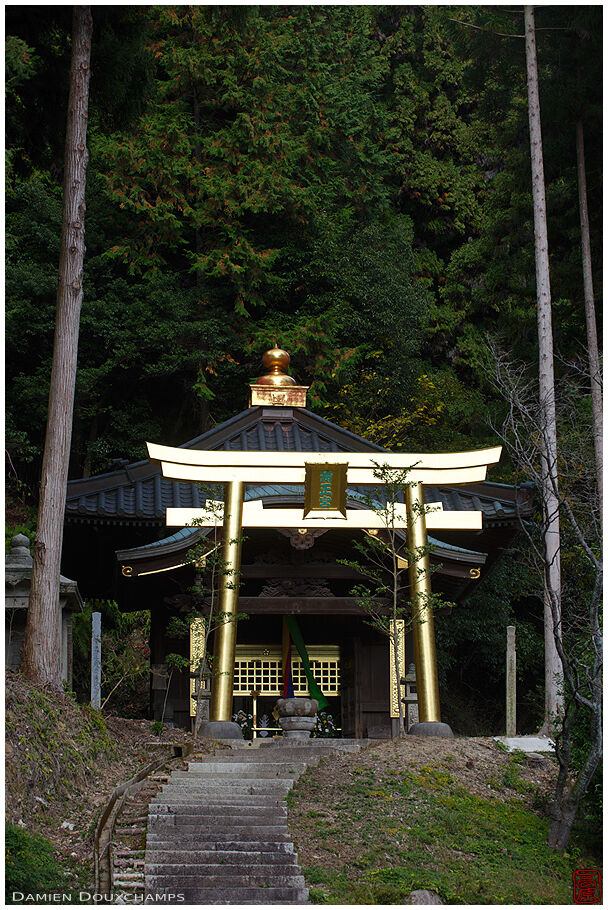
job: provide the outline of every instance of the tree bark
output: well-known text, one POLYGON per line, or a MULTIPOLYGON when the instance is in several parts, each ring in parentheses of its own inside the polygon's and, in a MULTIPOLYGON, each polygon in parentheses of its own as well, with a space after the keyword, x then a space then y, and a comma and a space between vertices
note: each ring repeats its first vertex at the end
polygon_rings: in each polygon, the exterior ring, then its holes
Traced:
POLYGON ((59 585, 63 527, 72 426, 80 314, 83 294, 85 187, 88 156, 86 145, 92 29, 91 7, 74 7, 71 66, 64 163, 63 218, 59 265, 56 318, 46 434, 42 471, 37 536, 34 544, 31 588, 21 665, 24 675, 37 684, 61 688, 61 669, 59 585))
POLYGON ((551 822, 548 838, 548 846, 559 852, 563 852, 568 844, 572 827, 576 817, 577 806, 572 804, 571 800, 564 799, 560 805, 557 817, 553 818, 551 822))
POLYGON ((534 18, 534 7, 525 5, 524 12, 533 198, 537 297, 537 322, 539 349, 539 392, 542 428, 542 446, 541 455, 544 551, 545 703, 545 716, 543 729, 549 731, 554 717, 563 711, 563 698, 561 691, 561 667, 554 636, 561 636, 561 585, 556 416, 555 399, 551 299, 543 157, 534 18))
POLYGON ((589 365, 590 373, 594 444, 599 502, 599 514, 600 526, 603 530, 603 428, 602 401, 602 379, 598 346, 591 258, 591 252, 587 196, 583 120, 578 118, 576 128, 576 144, 582 255, 584 295, 589 365))
POLYGON ((602 709, 602 679, 598 674, 594 684, 594 704, 591 714, 590 730, 591 736, 591 743, 584 766, 575 779, 569 779, 570 749, 570 730, 566 731, 568 739, 565 756, 559 760, 561 765, 553 804, 551 808, 551 819, 548 837, 548 846, 560 852, 565 850, 569 841, 573 824, 576 818, 579 807, 593 780, 595 774, 601 766, 603 755, 602 709))

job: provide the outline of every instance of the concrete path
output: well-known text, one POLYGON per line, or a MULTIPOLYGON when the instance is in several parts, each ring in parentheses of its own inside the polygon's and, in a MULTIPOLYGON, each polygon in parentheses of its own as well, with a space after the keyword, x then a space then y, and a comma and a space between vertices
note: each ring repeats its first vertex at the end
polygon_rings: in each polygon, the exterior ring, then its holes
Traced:
POLYGON ((351 740, 314 740, 298 741, 276 738, 271 740, 258 740, 252 745, 239 741, 225 741, 232 748, 190 763, 187 771, 175 771, 149 806, 145 859, 146 903, 225 904, 308 904, 308 894, 288 830, 285 797, 306 766, 316 764, 332 750, 359 751, 361 742, 351 740))
POLYGON ((520 750, 527 753, 542 752, 555 752, 554 742, 547 737, 534 735, 514 736, 516 737, 498 736, 493 738, 506 746, 509 751, 520 750))

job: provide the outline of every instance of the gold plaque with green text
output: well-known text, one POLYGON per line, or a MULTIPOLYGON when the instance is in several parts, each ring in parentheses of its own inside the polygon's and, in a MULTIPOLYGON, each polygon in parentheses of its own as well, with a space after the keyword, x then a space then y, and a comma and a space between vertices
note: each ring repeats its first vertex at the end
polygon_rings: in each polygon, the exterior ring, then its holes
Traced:
POLYGON ((346 518, 346 496, 348 464, 333 464, 305 463, 305 483, 304 518, 311 512, 339 512, 346 518))

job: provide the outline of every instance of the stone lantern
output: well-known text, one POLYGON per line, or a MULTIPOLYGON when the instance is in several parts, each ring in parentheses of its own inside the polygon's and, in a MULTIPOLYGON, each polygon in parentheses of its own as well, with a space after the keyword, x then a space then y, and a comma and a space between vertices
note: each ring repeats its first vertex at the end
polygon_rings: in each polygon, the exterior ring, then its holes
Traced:
MULTIPOLYGON (((14 669, 19 665, 23 644, 30 590, 33 561, 29 548, 29 540, 24 534, 18 534, 11 540, 11 550, 5 561, 5 667, 14 669)), ((61 647, 61 670, 62 678, 71 688, 72 674, 72 612, 83 609, 83 602, 75 581, 60 575, 61 647)))

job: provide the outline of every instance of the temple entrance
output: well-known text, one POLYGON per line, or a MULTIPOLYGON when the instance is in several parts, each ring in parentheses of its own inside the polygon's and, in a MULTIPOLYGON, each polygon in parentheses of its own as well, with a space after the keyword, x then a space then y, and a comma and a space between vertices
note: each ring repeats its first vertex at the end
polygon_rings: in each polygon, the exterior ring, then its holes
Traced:
POLYGON ((199 483, 223 485, 222 559, 239 578, 238 587, 227 578, 218 592, 219 611, 248 621, 229 622, 212 633, 208 645, 214 679, 209 678, 209 714, 213 720, 227 720, 240 708, 261 718, 283 692, 279 648, 282 617, 295 615, 307 650, 323 645, 338 648, 336 683, 323 679, 323 664, 313 661, 320 683, 344 737, 394 734, 400 698, 405 698, 407 726, 440 722, 433 613, 426 609, 432 564, 438 590, 452 602, 460 604, 517 532, 519 514, 530 514, 533 503, 510 487, 485 482, 487 467, 498 460, 500 449, 424 455, 387 452, 306 409, 306 390, 285 374, 288 354, 274 349, 263 360, 272 371, 251 386, 250 407, 222 424, 174 449, 149 443, 150 461, 132 463, 101 476, 71 481, 66 507, 67 530, 64 545, 67 573, 75 577, 83 564, 89 568, 89 589, 117 599, 123 610, 150 609, 151 716, 187 728, 192 718, 192 673, 168 673, 166 657, 174 652, 192 661, 187 640, 177 641, 168 631, 172 616, 186 617, 197 607, 190 593, 195 573, 188 556, 192 548, 206 538, 219 543, 216 506, 210 507, 199 483), (433 552, 409 564, 410 596, 419 613, 400 660, 399 683, 391 666, 388 640, 370 627, 352 588, 361 575, 349 564, 358 538, 385 534, 380 517, 360 500, 362 489, 379 486, 374 467, 379 462, 398 472, 407 468, 409 488, 394 525, 416 550, 433 552), (258 649, 240 666, 234 667, 235 645, 258 649), (118 576, 107 570, 115 558, 119 564, 118 576), (178 529, 163 537, 164 526, 178 529))
MULTIPOLYGON (((234 712, 244 714, 243 720, 252 720, 247 726, 247 733, 251 727, 252 738, 270 736, 282 733, 272 714, 276 701, 283 693, 283 659, 281 645, 269 644, 236 644, 234 674, 234 712)), ((311 645, 307 648, 313 676, 330 702, 326 710, 333 718, 339 733, 341 692, 340 675, 340 645, 311 645)), ((294 692, 296 696, 305 697, 309 695, 309 688, 300 657, 292 654, 291 661, 294 692)))

